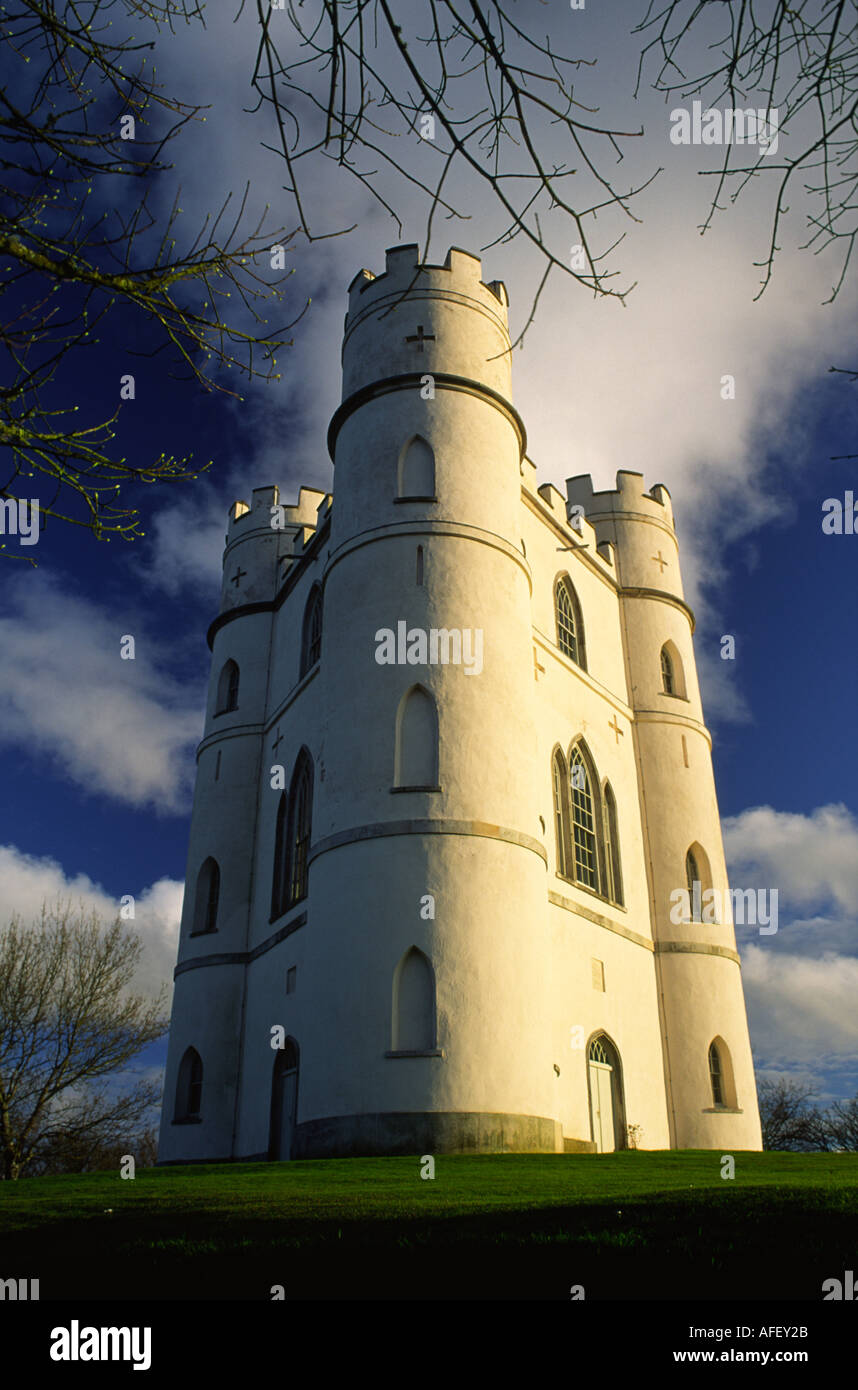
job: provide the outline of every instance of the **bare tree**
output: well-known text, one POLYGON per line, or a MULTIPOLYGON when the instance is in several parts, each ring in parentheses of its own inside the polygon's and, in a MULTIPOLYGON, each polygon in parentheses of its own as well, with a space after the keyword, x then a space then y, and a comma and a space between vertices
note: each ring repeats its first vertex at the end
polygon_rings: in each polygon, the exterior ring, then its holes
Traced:
MULTIPOLYGON (((8 452, 10 471, 0 478, 0 497, 24 506, 35 488, 28 480, 40 474, 39 512, 46 517, 87 527, 99 538, 138 536, 139 512, 121 502, 126 484, 177 482, 196 477, 201 468, 168 454, 130 461, 113 446, 120 410, 83 399, 69 374, 105 329, 119 326, 141 356, 164 352, 174 371, 208 390, 236 392, 226 380, 226 370, 270 379, 285 329, 270 329, 262 311, 280 303, 282 275, 272 276, 272 247, 282 247, 280 271, 292 236, 280 230, 244 229, 248 190, 233 212, 227 202, 194 234, 186 235, 177 196, 165 218, 149 206, 154 182, 169 166, 160 159, 165 148, 202 110, 160 91, 147 52, 155 45, 132 38, 128 25, 136 22, 154 37, 160 26, 200 19, 196 0, 18 0, 4 9, 0 43, 7 79, 0 93, 0 266, 5 309, 0 345, 4 384, 0 392, 0 443, 8 452)), ((118 372, 112 399, 121 399, 118 372)))
POLYGON ((141 940, 118 920, 103 931, 99 915, 58 902, 52 907, 43 906, 40 920, 26 928, 16 915, 0 934, 0 1160, 4 1179, 13 1179, 59 1152, 83 1154, 101 1144, 121 1143, 122 1135, 136 1133, 160 1088, 143 1078, 127 1089, 118 1089, 110 1082, 141 1050, 166 1032, 163 994, 154 1002, 128 991, 142 948, 141 940))
POLYGON ((827 1118, 832 1142, 835 1147, 852 1151, 858 1151, 858 1093, 848 1102, 835 1102, 829 1111, 827 1118))
POLYGON ((460 171, 476 181, 476 193, 496 207, 503 226, 491 245, 519 238, 530 243, 544 268, 521 341, 551 272, 565 273, 594 293, 622 300, 633 286, 617 287, 605 262, 623 236, 606 246, 594 244, 593 224, 599 212, 612 207, 634 222, 631 200, 655 175, 636 188, 618 188, 604 162, 622 159, 622 142, 643 132, 614 129, 575 96, 575 73, 595 60, 562 55, 538 29, 543 20, 537 6, 524 10, 512 3, 442 0, 411 0, 406 6, 391 0, 314 0, 311 4, 255 0, 261 36, 252 81, 261 103, 274 112, 278 149, 284 158, 301 227, 310 240, 351 230, 349 226, 323 229, 313 207, 315 156, 333 161, 396 220, 401 234, 402 194, 415 194, 425 209, 424 249, 429 247, 435 214, 457 221, 468 220, 463 199, 450 189, 460 171), (564 147, 560 163, 548 158, 549 142, 564 147))
POLYGON ((125 1157, 132 1155, 138 1168, 155 1167, 157 1160, 158 1136, 157 1126, 146 1121, 151 1119, 151 1101, 141 1096, 132 1113, 131 1109, 107 1125, 90 1128, 84 1131, 63 1128, 50 1143, 43 1144, 27 1170, 27 1176, 35 1176, 119 1170, 125 1157))
POLYGON ((764 1150, 815 1150, 829 1148, 825 1116, 810 1103, 817 1094, 814 1086, 782 1077, 775 1080, 767 1079, 758 1083, 758 1097, 764 1150))
POLYGON ((827 303, 835 298, 843 284, 858 232, 858 55, 854 0, 803 0, 794 4, 771 0, 712 5, 693 0, 650 0, 645 18, 633 32, 650 35, 642 51, 637 88, 644 70, 655 62, 654 88, 662 93, 727 101, 734 108, 757 96, 776 112, 779 138, 793 137, 792 152, 778 160, 764 153, 748 164, 746 147, 727 143, 703 232, 710 226, 726 190, 733 204, 751 180, 765 176, 775 183, 771 227, 759 297, 771 281, 783 217, 794 199, 804 204, 809 237, 804 246, 818 252, 835 243, 841 250, 840 272, 827 303))

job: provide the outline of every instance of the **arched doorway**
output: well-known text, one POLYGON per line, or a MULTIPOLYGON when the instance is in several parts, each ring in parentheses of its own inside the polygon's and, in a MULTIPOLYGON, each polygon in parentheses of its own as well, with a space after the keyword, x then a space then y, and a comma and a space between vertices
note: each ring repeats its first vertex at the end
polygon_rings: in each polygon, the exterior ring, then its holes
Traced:
POLYGON ((269 1158, 273 1160, 288 1160, 291 1155, 297 1108, 299 1057, 297 1043, 291 1037, 286 1039, 284 1047, 278 1050, 274 1063, 272 1083, 269 1158))
POLYGON ((591 1040, 588 1051, 588 1078, 592 1135, 598 1152, 609 1152, 626 1147, 621 1066, 618 1051, 603 1032, 591 1040))

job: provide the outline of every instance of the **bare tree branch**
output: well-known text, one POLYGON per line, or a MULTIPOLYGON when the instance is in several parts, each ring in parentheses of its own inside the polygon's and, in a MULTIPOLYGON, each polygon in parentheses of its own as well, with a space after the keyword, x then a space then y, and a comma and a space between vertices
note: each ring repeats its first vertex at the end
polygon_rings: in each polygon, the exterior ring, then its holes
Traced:
POLYGON ((502 0, 424 0, 421 4, 397 5, 394 0, 321 0, 274 11, 266 0, 256 0, 259 40, 252 82, 259 104, 271 109, 301 229, 310 240, 341 234, 351 227, 320 229, 312 204, 313 174, 320 158, 332 160, 401 225, 399 191, 416 190, 425 217, 422 241, 427 255, 436 212, 464 222, 470 215, 450 188, 453 173, 467 176, 472 192, 482 189, 504 218, 504 231, 490 243, 523 237, 546 263, 537 297, 550 271, 566 274, 595 294, 622 300, 633 286, 616 287, 617 272, 605 267, 607 251, 593 244, 592 221, 609 206, 636 222, 631 202, 656 174, 637 187, 619 188, 603 168, 604 157, 620 161, 623 141, 642 134, 600 124, 574 94, 574 73, 593 61, 557 54, 548 37, 537 38, 502 0), (569 157, 549 166, 543 153, 549 134, 555 143, 559 127, 569 157), (542 210, 554 213, 555 239, 549 240, 538 222, 542 210), (421 135, 421 122, 434 123, 431 135, 421 135), (583 248, 583 261, 571 255, 572 246, 583 248))
POLYGON ((783 0, 751 0, 714 6, 695 0, 651 0, 646 15, 633 32, 652 35, 641 52, 636 94, 646 67, 655 64, 654 90, 687 98, 700 96, 714 102, 725 98, 733 109, 750 100, 777 112, 778 139, 789 143, 794 151, 779 161, 763 153, 749 166, 736 145, 728 143, 702 233, 709 229, 729 181, 739 180, 728 198, 734 204, 750 181, 766 175, 776 176, 768 250, 760 264, 763 273, 758 299, 771 281, 783 218, 794 195, 804 203, 809 236, 802 246, 817 254, 835 245, 840 253, 840 270, 827 302, 831 302, 842 288, 858 233, 858 47, 853 0, 803 0, 792 5, 783 0), (722 25, 713 43, 707 25, 722 25), (705 68, 703 54, 713 54, 711 66, 705 68))
POLYGON ((283 273, 272 276, 272 246, 287 250, 295 233, 245 224, 248 190, 237 200, 232 228, 223 233, 220 225, 232 210, 231 195, 194 235, 186 236, 177 195, 166 219, 150 210, 151 182, 168 170, 161 153, 203 110, 164 93, 155 82, 149 55, 159 27, 200 21, 202 11, 193 0, 65 0, 21 0, 5 14, 0 41, 12 76, 0 96, 0 271, 5 310, 0 335, 0 446, 7 451, 7 471, 0 473, 0 498, 28 501, 38 479, 40 516, 88 528, 98 538, 139 536, 139 511, 122 503, 125 484, 177 482, 197 477, 204 468, 165 453, 153 459, 131 461, 114 448, 121 407, 99 417, 97 405, 77 401, 67 382, 83 350, 98 343, 98 331, 119 330, 141 346, 128 355, 167 355, 172 375, 186 378, 204 390, 237 395, 225 375, 276 379, 275 357, 293 323, 272 330, 265 315, 282 302, 283 273), (132 37, 127 25, 140 20, 152 36, 148 43, 132 37))

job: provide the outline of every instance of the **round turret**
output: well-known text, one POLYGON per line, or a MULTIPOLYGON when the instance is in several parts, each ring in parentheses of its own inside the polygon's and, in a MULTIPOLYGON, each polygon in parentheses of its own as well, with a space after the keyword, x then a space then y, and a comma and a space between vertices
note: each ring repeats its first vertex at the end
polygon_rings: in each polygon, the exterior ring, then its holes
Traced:
POLYGON ((352 1067, 306 1078, 301 1120, 306 1142, 347 1152, 364 1117, 315 1131, 316 1116, 377 1114, 385 1144, 453 1148, 556 1148, 559 1140, 542 1010, 548 965, 544 918, 546 856, 539 825, 540 782, 534 723, 529 566, 517 544, 524 428, 509 401, 510 357, 503 286, 482 284, 479 260, 454 249, 443 266, 419 268, 415 246, 388 251, 385 275, 359 277, 351 286, 343 359, 343 403, 331 424, 336 486, 329 557, 325 568, 322 667, 344 675, 325 684, 324 783, 319 785, 310 880, 313 909, 329 925, 316 985, 333 992, 333 1008, 306 1022, 307 1055, 333 1058, 348 1050, 352 1067), (397 973, 412 950, 420 953, 437 1002, 433 1046, 418 1049, 397 1041, 397 973), (496 1047, 500 1017, 525 1041, 513 1057, 496 1047))
POLYGON ((640 473, 621 471, 615 492, 594 492, 589 477, 569 480, 569 501, 582 505, 600 540, 614 542, 625 638, 628 679, 642 789, 642 810, 648 845, 653 928, 660 985, 672 1145, 679 1147, 759 1147, 760 1135, 753 1067, 730 902, 711 755, 711 737, 704 723, 692 641, 694 617, 684 600, 670 496, 661 484, 645 493, 640 473), (713 1097, 711 1073, 713 1043, 722 1069, 722 1105, 701 1103, 701 1097, 713 1097))

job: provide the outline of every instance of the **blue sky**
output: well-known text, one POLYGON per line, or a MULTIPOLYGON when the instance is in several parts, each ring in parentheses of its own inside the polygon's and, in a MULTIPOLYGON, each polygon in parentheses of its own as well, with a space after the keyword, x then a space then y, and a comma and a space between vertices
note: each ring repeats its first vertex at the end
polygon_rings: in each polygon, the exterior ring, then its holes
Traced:
MULTIPOLYGON (((599 487, 612 486, 617 468, 633 468, 670 488, 675 503, 686 594, 698 614, 697 655, 733 883, 779 890, 779 933, 769 937, 738 931, 755 1059, 761 1072, 813 1080, 829 1099, 858 1092, 858 922, 858 815, 855 754, 857 537, 822 534, 822 502, 858 488, 855 460, 831 460, 854 450, 856 388, 828 368, 855 365, 853 281, 827 306, 837 262, 803 252, 800 218, 786 222, 772 285, 754 302, 768 229, 765 187, 752 187, 700 237, 710 181, 697 177, 708 152, 670 145, 668 102, 631 98, 637 47, 600 7, 571 15, 555 6, 548 15, 553 31, 600 59, 582 94, 646 132, 627 160, 629 182, 663 166, 616 256, 623 278, 639 282, 625 307, 594 298, 571 281, 556 280, 513 362, 514 391, 542 482, 591 471, 599 487), (736 399, 724 402, 718 386, 725 372, 735 376, 736 399), (723 634, 736 636, 736 660, 719 659, 723 634)), ((313 299, 281 358, 282 382, 250 386, 242 403, 169 379, 162 359, 134 356, 147 346, 120 316, 62 382, 69 398, 114 408, 121 371, 135 372, 138 395, 122 409, 119 443, 140 462, 164 450, 214 464, 198 483, 138 490, 147 535, 132 545, 96 543, 86 531, 51 523, 33 552, 39 568, 6 560, 0 632, 0 738, 5 792, 0 807, 0 870, 5 908, 29 915, 58 891, 112 914, 121 895, 132 893, 147 951, 142 984, 152 990, 172 975, 185 860, 195 744, 202 729, 208 658, 204 631, 218 607, 220 553, 230 502, 274 480, 290 500, 300 484, 332 488, 324 431, 339 398, 339 351, 347 284, 362 265, 380 271, 386 245, 422 240, 424 208, 413 194, 401 195, 402 232, 340 171, 324 167, 313 179, 320 220, 358 225, 348 236, 310 244, 298 237, 289 256, 288 318, 313 299), (135 635, 136 661, 118 660, 122 635, 135 635)), ((265 113, 247 114, 255 25, 250 11, 239 26, 216 14, 204 34, 183 32, 159 43, 160 79, 213 106, 205 126, 192 129, 175 147, 176 170, 152 189, 157 206, 166 207, 179 185, 190 222, 250 177, 255 207, 271 203, 274 220, 290 225, 291 207, 265 113)), ((519 240, 484 252, 484 278, 506 281, 514 326, 523 327, 541 268, 519 240)), ((456 184, 471 221, 437 226, 431 259, 441 260, 451 242, 477 252, 502 230, 483 193, 463 177, 456 184)))

